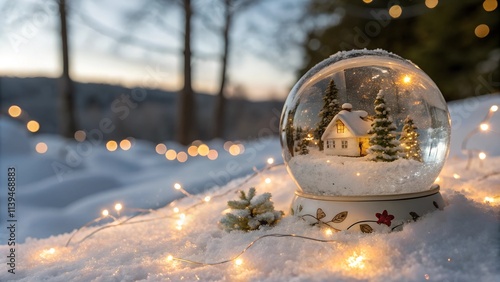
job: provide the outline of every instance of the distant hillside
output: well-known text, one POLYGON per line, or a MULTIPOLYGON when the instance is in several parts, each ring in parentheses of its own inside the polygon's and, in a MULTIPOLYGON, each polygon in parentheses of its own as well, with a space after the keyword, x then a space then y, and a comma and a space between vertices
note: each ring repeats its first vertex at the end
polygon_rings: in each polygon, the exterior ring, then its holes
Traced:
MULTIPOLYGON (((131 89, 119 86, 90 83, 76 83, 75 98, 77 123, 80 129, 88 131, 99 128, 99 122, 105 118, 109 118, 117 128, 105 136, 108 139, 119 139, 131 137, 149 140, 155 142, 174 139, 175 129, 177 122, 177 93, 150 89, 131 89)), ((23 108, 30 116, 41 124, 40 133, 57 133, 58 125, 57 117, 58 113, 57 84, 57 79, 39 77, 31 78, 0 77, 0 107, 4 114, 10 105, 16 104, 23 108)), ((229 99, 227 103, 226 128, 225 138, 230 140, 255 138, 263 135, 276 134, 283 102, 272 101, 260 102, 253 102, 242 99, 229 99)), ((211 139, 211 134, 215 96, 204 94, 196 94, 196 110, 199 139, 211 139)))

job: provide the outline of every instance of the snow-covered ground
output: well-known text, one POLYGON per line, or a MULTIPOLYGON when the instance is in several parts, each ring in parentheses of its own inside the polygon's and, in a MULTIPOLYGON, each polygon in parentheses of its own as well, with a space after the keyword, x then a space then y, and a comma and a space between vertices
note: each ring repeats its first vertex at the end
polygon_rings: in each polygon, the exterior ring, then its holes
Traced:
MULTIPOLYGON (((500 105, 500 94, 451 103, 452 135, 450 155, 438 180, 448 204, 444 210, 423 216, 420 220, 406 225, 401 232, 365 234, 345 231, 330 234, 289 215, 289 206, 296 186, 282 165, 262 172, 245 183, 254 168, 263 169, 269 156, 281 161, 281 151, 278 139, 261 139, 245 144, 245 153, 235 157, 225 151, 221 141, 208 142, 209 147, 219 151, 219 157, 213 161, 205 157, 191 157, 184 163, 168 160, 155 152, 154 144, 137 141, 129 151, 107 152, 102 143, 86 147, 52 136, 41 135, 29 136, 23 126, 0 116, 0 179, 2 183, 0 212, 1 256, 0 281, 198 281, 350 281, 354 280, 387 281, 500 281, 500 213, 500 111, 492 118, 489 131, 479 133, 470 139, 467 147, 484 151, 487 157, 481 161, 475 156, 469 170, 465 169, 467 160, 460 151, 461 142, 472 129, 478 126, 492 104, 500 105), (243 233, 222 231, 217 224, 227 207, 226 202, 237 198, 236 190, 256 187, 258 194, 270 192, 276 208, 287 214, 275 228, 243 233), (134 217, 125 224, 101 230, 82 242, 82 238, 113 220, 109 216, 98 225, 83 229, 74 236, 69 246, 65 245, 77 228, 100 216, 103 209, 107 209, 121 222, 138 209, 155 209, 151 214, 134 217), (7 245, 10 232, 7 228, 7 175, 9 167, 16 167, 15 247, 7 245), (209 263, 230 259, 239 253, 252 241, 261 236, 275 233, 300 235, 332 241, 324 243, 293 237, 268 237, 258 241, 240 257, 241 261, 211 266, 199 265, 167 259, 171 256, 209 263), (46 154, 37 154, 33 149, 38 142, 45 142, 49 148, 46 154), (15 248, 15 274, 8 273, 11 248, 15 248), (195 196, 186 197, 172 186, 177 182, 195 196), (123 205, 120 218, 113 208, 116 202, 123 205)), ((169 142, 166 147, 179 151, 186 149, 169 142)))

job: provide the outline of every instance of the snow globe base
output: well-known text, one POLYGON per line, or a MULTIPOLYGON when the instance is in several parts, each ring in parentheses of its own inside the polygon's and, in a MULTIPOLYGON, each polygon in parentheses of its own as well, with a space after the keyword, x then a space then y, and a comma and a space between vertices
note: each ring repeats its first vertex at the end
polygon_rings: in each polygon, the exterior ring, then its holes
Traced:
POLYGON ((419 217, 430 212, 442 209, 445 205, 444 200, 439 191, 439 185, 434 184, 429 190, 421 192, 401 194, 368 196, 323 196, 307 194, 296 190, 295 196, 292 202, 291 213, 314 225, 319 225, 336 231, 347 230, 357 230, 366 233, 377 231, 383 232, 401 229, 404 223, 418 220, 419 217))

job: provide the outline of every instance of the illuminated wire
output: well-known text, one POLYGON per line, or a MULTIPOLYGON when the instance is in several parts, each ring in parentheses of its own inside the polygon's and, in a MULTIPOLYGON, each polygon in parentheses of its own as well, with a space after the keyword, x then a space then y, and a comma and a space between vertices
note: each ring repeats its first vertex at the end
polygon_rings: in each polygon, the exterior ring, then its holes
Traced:
POLYGON ((247 245, 241 252, 234 256, 228 259, 217 262, 211 262, 207 263, 186 259, 174 257, 170 259, 193 264, 205 266, 210 266, 223 264, 231 262, 237 259, 242 255, 249 249, 257 242, 263 239, 270 237, 280 238, 284 237, 288 237, 313 241, 324 243, 330 243, 337 242, 337 240, 331 240, 321 239, 293 234, 267 234, 259 237, 254 240, 247 245))
POLYGON ((492 105, 494 106, 491 106, 486 115, 483 119, 479 124, 481 126, 477 126, 470 132, 469 132, 462 142, 461 147, 462 152, 466 154, 468 157, 468 161, 465 169, 469 169, 473 158, 474 154, 479 152, 479 150, 475 149, 467 149, 467 144, 470 138, 471 138, 481 130, 485 131, 489 128, 482 125, 489 125, 488 122, 491 119, 495 112, 497 112, 498 107, 496 105, 492 105))
MULTIPOLYGON (((130 209, 135 211, 139 211, 139 213, 129 217, 122 221, 116 224, 116 218, 109 215, 108 217, 112 217, 115 221, 107 225, 102 226, 93 231, 77 242, 75 244, 80 244, 102 230, 114 227, 125 225, 142 223, 154 221, 163 219, 168 218, 177 218, 176 216, 168 215, 161 216, 153 218, 138 220, 129 222, 134 218, 140 215, 145 215, 150 214, 158 211, 151 209, 130 209)), ((267 171, 280 166, 284 165, 284 163, 276 163, 278 164, 268 165, 259 171, 255 170, 256 171, 241 183, 225 192, 211 197, 211 201, 215 199, 223 197, 227 195, 237 189, 239 189, 245 185, 254 178, 260 173, 267 171)), ((93 223, 98 222, 105 217, 100 217, 88 223, 81 227, 74 233, 72 235, 66 243, 66 248, 71 242, 71 241, 76 234, 84 228, 87 227, 93 223)), ((179 212, 180 213, 184 213, 197 207, 204 204, 209 203, 202 198, 200 201, 194 204, 179 212)))

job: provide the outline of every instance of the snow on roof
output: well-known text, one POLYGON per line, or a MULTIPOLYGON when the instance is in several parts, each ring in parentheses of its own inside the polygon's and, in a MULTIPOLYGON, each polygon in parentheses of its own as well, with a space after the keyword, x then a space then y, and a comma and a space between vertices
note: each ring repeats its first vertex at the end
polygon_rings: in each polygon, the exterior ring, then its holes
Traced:
POLYGON ((351 111, 341 110, 332 120, 326 128, 321 138, 322 141, 331 131, 335 125, 337 120, 341 120, 344 124, 354 136, 366 136, 368 132, 371 128, 371 120, 367 119, 368 113, 362 110, 351 111))

